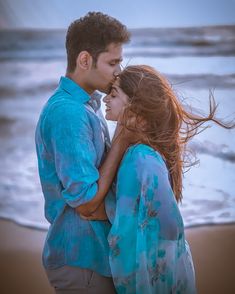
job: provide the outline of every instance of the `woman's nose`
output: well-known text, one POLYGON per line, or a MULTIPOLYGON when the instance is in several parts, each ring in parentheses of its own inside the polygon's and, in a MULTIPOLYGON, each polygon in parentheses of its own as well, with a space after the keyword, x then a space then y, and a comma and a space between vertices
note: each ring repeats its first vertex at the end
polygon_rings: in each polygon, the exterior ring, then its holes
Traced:
POLYGON ((104 96, 103 101, 105 103, 107 103, 109 99, 108 98, 109 95, 105 95, 107 96, 104 96))

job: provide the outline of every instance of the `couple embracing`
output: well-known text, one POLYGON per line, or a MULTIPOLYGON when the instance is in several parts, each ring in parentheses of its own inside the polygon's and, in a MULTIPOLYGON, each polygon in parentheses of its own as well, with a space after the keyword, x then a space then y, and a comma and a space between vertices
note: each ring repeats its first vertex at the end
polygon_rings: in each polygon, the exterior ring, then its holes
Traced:
POLYGON ((201 124, 209 120, 216 120, 213 115, 213 106, 208 117, 198 117, 186 111, 178 100, 166 79, 152 67, 145 65, 128 66, 122 72, 120 65, 122 61, 122 45, 129 41, 130 36, 125 26, 115 19, 99 12, 92 12, 70 24, 66 35, 67 69, 65 77, 61 77, 58 87, 43 108, 36 128, 36 145, 40 178, 45 201, 45 215, 50 225, 43 252, 43 262, 48 278, 56 293, 80 293, 109 294, 113 293, 144 294, 196 293, 193 264, 189 247, 185 239, 183 222, 177 203, 182 199, 182 177, 184 146, 201 124), (106 105, 106 119, 118 122, 112 142, 110 142, 106 122, 102 116, 100 96, 95 90, 108 94, 103 98, 106 105), (186 127, 182 135, 182 124, 186 127))

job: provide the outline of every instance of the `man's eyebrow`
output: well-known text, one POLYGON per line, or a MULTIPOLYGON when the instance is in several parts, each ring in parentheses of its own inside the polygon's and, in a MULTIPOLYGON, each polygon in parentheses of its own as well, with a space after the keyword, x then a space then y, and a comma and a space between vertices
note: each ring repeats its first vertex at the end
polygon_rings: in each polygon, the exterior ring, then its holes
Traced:
POLYGON ((121 63, 123 60, 123 58, 114 58, 116 59, 112 59, 111 62, 121 63))

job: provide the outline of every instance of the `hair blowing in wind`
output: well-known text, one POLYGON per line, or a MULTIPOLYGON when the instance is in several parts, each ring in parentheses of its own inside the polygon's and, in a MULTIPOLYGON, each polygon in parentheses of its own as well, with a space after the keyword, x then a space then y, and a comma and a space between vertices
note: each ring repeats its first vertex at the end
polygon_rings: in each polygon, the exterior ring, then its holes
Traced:
POLYGON ((145 65, 127 66, 119 77, 119 84, 121 88, 128 96, 130 100, 124 110, 121 122, 125 128, 136 133, 138 138, 138 142, 146 144, 158 151, 163 157, 166 162, 170 175, 172 188, 177 201, 182 200, 182 180, 184 168, 189 166, 188 153, 186 147, 189 140, 208 127, 207 123, 211 121, 227 129, 235 128, 235 123, 226 123, 216 118, 217 105, 213 95, 210 91, 209 100, 209 111, 208 115, 199 115, 188 109, 177 97, 167 79, 153 68, 145 65))

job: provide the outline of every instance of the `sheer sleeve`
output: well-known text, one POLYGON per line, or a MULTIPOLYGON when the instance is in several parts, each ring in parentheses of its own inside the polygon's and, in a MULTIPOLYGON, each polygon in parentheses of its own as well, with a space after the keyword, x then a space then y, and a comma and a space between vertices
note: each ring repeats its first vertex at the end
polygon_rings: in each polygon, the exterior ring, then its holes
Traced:
POLYGON ((151 285, 154 281, 155 270, 157 263, 156 248, 158 247, 159 229, 159 224, 157 218, 156 219, 158 203, 153 201, 154 193, 154 189, 157 189, 158 180, 157 176, 140 173, 142 160, 139 155, 132 152, 128 152, 125 157, 119 171, 117 185, 117 198, 115 219, 109 235, 110 253, 110 263, 116 289, 120 293, 151 293, 151 285), (149 284, 150 290, 146 289, 149 284))
POLYGON ((117 179, 116 202, 116 211, 114 221, 108 238, 110 247, 110 262, 111 270, 116 290, 120 294, 141 294, 194 293, 194 276, 190 255, 185 246, 183 224, 181 216, 170 185, 167 168, 161 156, 144 144, 136 147, 131 147, 126 154, 122 162, 119 170, 117 179))

